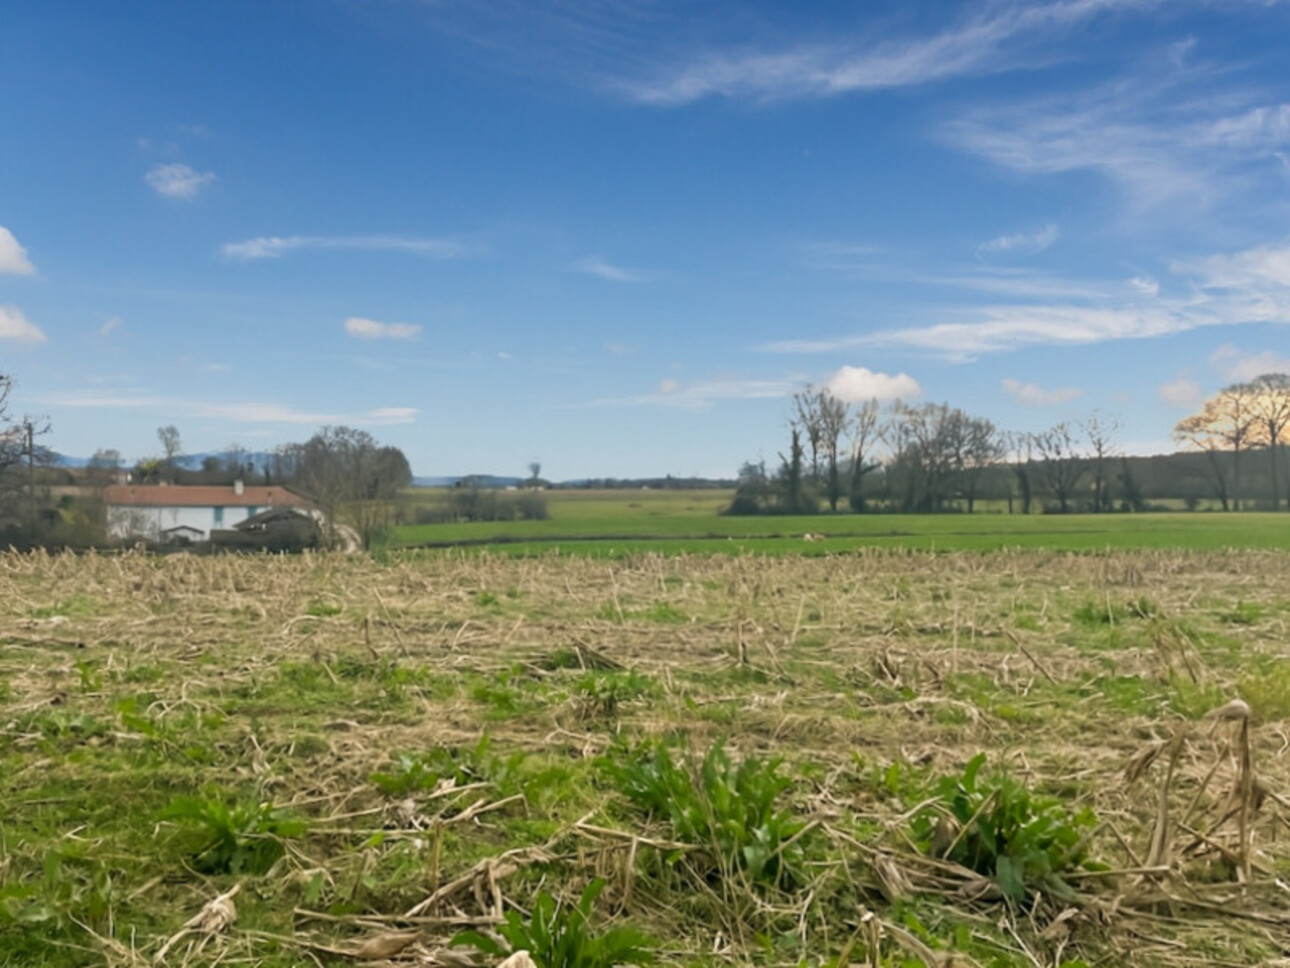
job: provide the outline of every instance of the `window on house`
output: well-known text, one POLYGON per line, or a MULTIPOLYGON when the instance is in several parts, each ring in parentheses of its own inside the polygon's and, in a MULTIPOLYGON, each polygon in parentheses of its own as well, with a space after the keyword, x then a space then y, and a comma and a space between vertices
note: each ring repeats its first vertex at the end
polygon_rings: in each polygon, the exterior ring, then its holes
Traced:
POLYGON ((218 507, 214 507, 213 512, 213 521, 216 526, 220 526, 223 524, 224 516, 224 508, 220 506, 218 507))

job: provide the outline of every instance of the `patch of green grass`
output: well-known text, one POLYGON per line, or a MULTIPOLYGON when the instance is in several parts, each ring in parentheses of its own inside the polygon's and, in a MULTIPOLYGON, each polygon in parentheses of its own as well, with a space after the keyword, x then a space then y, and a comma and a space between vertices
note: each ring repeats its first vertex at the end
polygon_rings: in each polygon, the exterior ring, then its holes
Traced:
POLYGON ((307 830, 307 823, 292 817, 284 810, 267 803, 249 802, 229 804, 220 799, 187 796, 175 799, 162 813, 160 819, 178 822, 189 834, 185 852, 197 870, 211 874, 264 874, 285 854, 284 840, 301 837, 307 830))
POLYGON ((1219 614, 1219 620, 1228 624, 1243 626, 1253 625, 1260 621, 1266 615, 1266 609, 1258 603, 1240 601, 1228 611, 1219 614))
POLYGON ((727 875, 736 870, 745 871, 754 883, 788 889, 804 882, 809 838, 802 836, 806 824, 781 802, 793 781, 781 773, 782 759, 763 760, 749 755, 735 764, 719 742, 698 759, 687 754, 675 742, 661 740, 643 743, 634 750, 618 747, 604 758, 603 769, 623 794, 649 817, 668 820, 678 840, 706 849, 711 872, 727 875))
POLYGON ((992 879, 1006 898, 1017 903, 1039 891, 1059 897, 1073 897, 1074 892, 1062 876, 1085 866, 1086 840, 1097 821, 1088 807, 1072 813, 1060 801, 1038 796, 1006 774, 997 773, 983 781, 979 774, 987 759, 983 753, 971 759, 960 776, 945 776, 932 787, 937 802, 921 808, 912 820, 911 831, 917 843, 928 853, 951 860, 992 879))
POLYGON ((475 931, 460 932, 451 942, 455 945, 469 945, 496 959, 502 959, 518 951, 527 951, 540 968, 612 968, 617 965, 644 965, 654 961, 652 938, 633 928, 618 925, 598 932, 592 925, 592 909, 606 882, 597 879, 586 887, 575 905, 566 904, 544 891, 539 893, 527 918, 517 910, 508 911, 502 924, 491 935, 475 931))
POLYGON ((320 599, 315 599, 308 604, 305 609, 305 614, 314 617, 332 617, 340 615, 344 610, 344 606, 337 602, 320 599))

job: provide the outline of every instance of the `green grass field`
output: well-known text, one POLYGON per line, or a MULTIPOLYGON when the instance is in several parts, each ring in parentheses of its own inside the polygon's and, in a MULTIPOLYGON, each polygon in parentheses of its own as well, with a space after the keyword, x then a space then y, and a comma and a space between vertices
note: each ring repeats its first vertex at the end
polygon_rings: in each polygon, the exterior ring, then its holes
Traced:
MULTIPOLYGON (((928 550, 990 550, 1019 547, 1080 551, 1112 549, 1157 549, 1290 548, 1290 514, 1187 512, 1087 515, 1009 515, 990 505, 977 514, 905 515, 829 513, 809 516, 725 517, 718 512, 730 502, 728 491, 552 491, 547 494, 550 519, 537 521, 412 525, 396 529, 389 542, 392 548, 463 546, 486 546, 510 554, 564 553, 615 557, 648 551, 668 554, 691 553, 827 554, 867 547, 898 547, 928 550), (822 536, 822 540, 804 541, 806 535, 822 536)), ((422 502, 442 501, 442 492, 417 495, 422 502)))

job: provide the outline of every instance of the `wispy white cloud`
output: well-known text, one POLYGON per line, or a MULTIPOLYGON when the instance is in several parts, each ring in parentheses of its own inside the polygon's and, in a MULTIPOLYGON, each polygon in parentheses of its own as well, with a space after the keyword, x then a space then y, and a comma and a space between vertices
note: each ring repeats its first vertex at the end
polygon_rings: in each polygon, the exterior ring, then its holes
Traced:
POLYGON ((4 226, 0 225, 0 274, 23 275, 33 275, 36 271, 35 267, 28 258, 27 251, 17 240, 10 230, 4 226))
POLYGON ((656 273, 645 270, 624 267, 612 264, 597 256, 592 256, 579 260, 573 267, 574 271, 594 276, 609 281, 627 283, 639 283, 651 281, 657 278, 656 273))
POLYGON ((1068 388, 1046 389, 1036 383, 1024 382, 1011 378, 1002 379, 1002 388, 1020 403, 1029 406, 1056 406, 1071 402, 1084 394, 1082 389, 1072 387, 1068 388))
POLYGON ((1159 210, 1167 203, 1186 202, 1188 209, 1211 207, 1234 193, 1253 191, 1259 184, 1260 169, 1281 179, 1279 154, 1290 148, 1290 104, 1254 105, 1243 92, 1214 93, 1214 78, 1203 71, 1180 70, 1163 78, 1136 74, 1090 90, 974 108, 940 128, 942 136, 952 146, 1012 170, 1040 176, 1082 171, 1099 173, 1118 186, 1134 211, 1159 210), (1199 87, 1199 93, 1188 93, 1190 84, 1199 87))
POLYGON ((37 344, 46 342, 46 336, 38 327, 28 321, 19 307, 12 305, 0 305, 0 340, 12 340, 22 343, 37 344))
MULTIPOLYGON (((1082 345, 1111 341, 1159 337, 1208 327, 1290 323, 1290 246, 1266 246, 1171 265, 1172 272, 1180 277, 1182 296, 1164 296, 1156 279, 1140 277, 1127 284, 1079 283, 1072 287, 1073 298, 1060 299, 1061 281, 1041 280, 1036 295, 1049 295, 1052 300, 933 311, 946 319, 929 325, 893 328, 831 337, 783 340, 762 346, 764 351, 795 354, 832 352, 874 346, 905 347, 960 361, 1032 345, 1082 345)), ((1034 280, 1024 276, 1005 280, 1003 292, 1020 297, 1034 280)), ((970 288, 974 280, 967 276, 956 283, 970 288)))
POLYGON ((1290 245, 1283 243, 1262 246, 1231 254, 1220 254, 1190 262, 1177 262, 1173 271, 1191 273, 1202 288, 1234 290, 1290 289, 1290 245))
POLYGON ((344 324, 345 331, 352 337, 369 340, 391 339, 398 340, 411 340, 418 337, 423 327, 419 324, 401 323, 403 322, 387 323, 360 317, 349 317, 344 324))
POLYGON ((1180 377, 1174 380, 1166 382, 1157 388, 1157 395, 1161 401, 1169 406, 1179 409, 1191 409, 1203 402, 1205 395, 1200 385, 1195 381, 1186 377, 1180 377))
POLYGON ((977 250, 978 255, 1015 252, 1023 254, 1036 254, 1050 248, 1057 240, 1060 234, 1057 224, 1049 223, 1037 231, 1029 233, 1022 232, 996 237, 980 245, 977 250))
POLYGON ((920 396, 923 390, 917 380, 903 372, 893 375, 872 371, 865 367, 844 365, 831 375, 824 385, 837 399, 850 403, 866 401, 874 399, 881 401, 910 400, 920 396))
POLYGON ((164 197, 182 200, 190 200, 196 197, 200 191, 215 181, 218 177, 212 172, 199 172, 187 164, 177 163, 155 165, 145 176, 145 181, 159 194, 164 197))
POLYGON ((114 315, 107 318, 98 330, 99 335, 105 337, 109 335, 121 327, 122 321, 120 316, 114 315))
POLYGON ((1211 354, 1210 361, 1224 379, 1231 381, 1246 381, 1267 373, 1290 373, 1290 356, 1269 349, 1259 352, 1245 352, 1231 344, 1224 344, 1211 354))
POLYGON ((410 238, 380 235, 357 236, 291 236, 285 237, 265 236, 224 244, 220 251, 225 258, 240 261, 248 261, 279 258, 289 253, 301 250, 330 250, 395 251, 442 259, 459 258, 469 253, 468 246, 456 241, 436 238, 410 238))
POLYGON ((754 49, 709 51, 683 64, 657 69, 652 77, 621 81, 613 86, 631 100, 663 106, 683 105, 712 96, 761 100, 822 97, 919 85, 950 78, 995 73, 1027 65, 1037 46, 1107 10, 1144 5, 1103 0, 1062 0, 1048 3, 985 4, 980 13, 936 34, 847 44, 817 43, 767 51, 754 49))
POLYGON ((698 410, 707 408, 719 402, 737 400, 775 399, 789 396, 801 387, 801 381, 766 379, 745 379, 725 378, 684 384, 672 377, 661 381, 657 392, 628 397, 602 398, 592 402, 591 407, 657 406, 687 410, 698 410))

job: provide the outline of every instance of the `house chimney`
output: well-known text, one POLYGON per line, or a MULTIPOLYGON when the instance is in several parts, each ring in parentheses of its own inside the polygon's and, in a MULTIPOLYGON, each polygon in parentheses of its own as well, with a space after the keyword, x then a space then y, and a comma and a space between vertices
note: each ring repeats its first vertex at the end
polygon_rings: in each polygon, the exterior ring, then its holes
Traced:
POLYGON ((244 492, 244 482, 240 479, 234 480, 234 491, 235 495, 242 495, 244 492))

